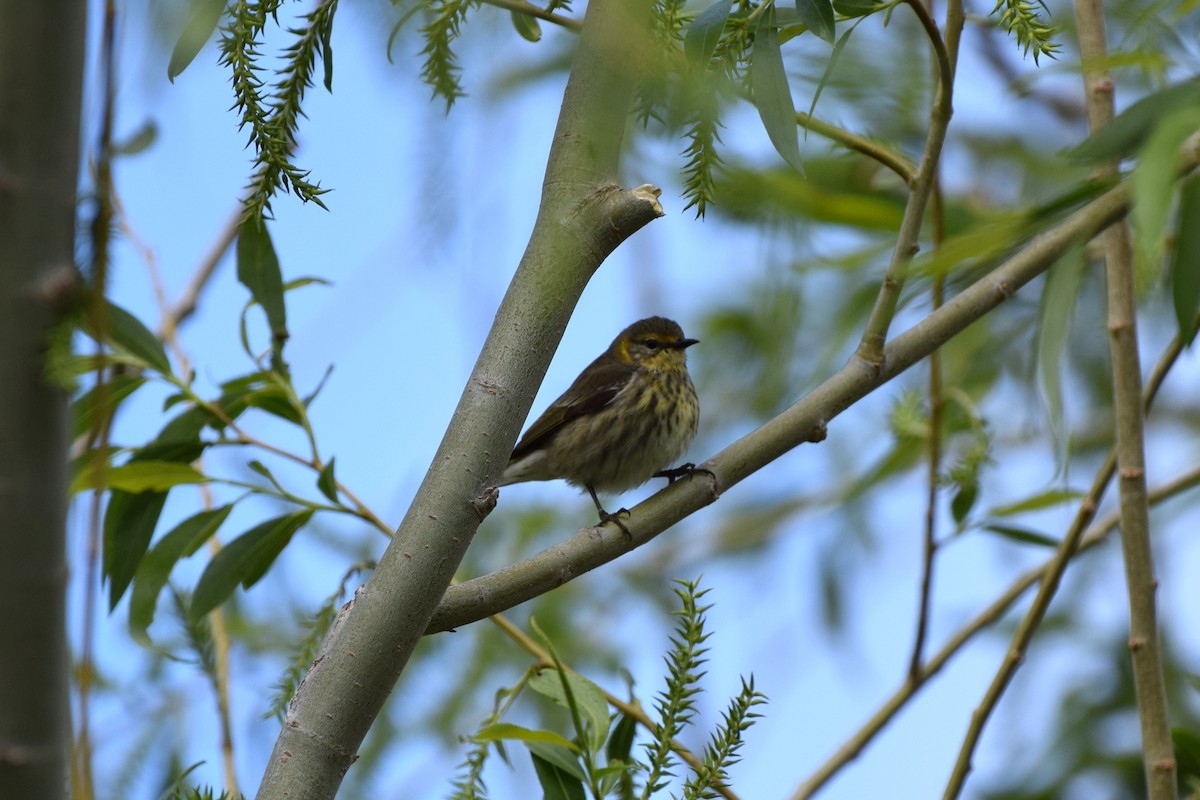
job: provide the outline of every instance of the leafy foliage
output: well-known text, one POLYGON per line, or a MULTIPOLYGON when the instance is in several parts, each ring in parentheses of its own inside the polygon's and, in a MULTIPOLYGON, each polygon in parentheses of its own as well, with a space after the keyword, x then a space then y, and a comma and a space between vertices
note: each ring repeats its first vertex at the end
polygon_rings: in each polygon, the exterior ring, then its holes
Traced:
MULTIPOLYGON (((662 792, 678 759, 676 738, 693 720, 709 633, 705 633, 705 607, 699 602, 705 593, 695 581, 675 581, 673 589, 680 606, 670 652, 666 656, 666 686, 654 703, 660 720, 649 727, 650 741, 645 743, 646 761, 640 761, 632 755, 638 719, 622 712, 612 724, 605 693, 595 683, 564 666, 548 638, 543 635, 553 667, 541 665, 530 668, 515 686, 497 691, 494 709, 471 739, 471 746, 454 783, 453 800, 475 800, 486 796, 482 775, 490 744, 500 748, 504 741, 521 742, 530 752, 544 796, 558 798, 607 797, 634 798, 636 781, 641 783, 643 800, 662 792), (535 730, 504 722, 503 718, 526 687, 568 711, 574 736, 570 739, 551 729, 535 730)), ((683 796, 690 799, 717 797, 715 789, 727 785, 729 767, 738 762, 744 734, 759 715, 753 709, 766 701, 751 679, 742 681, 742 687, 724 714, 722 722, 711 735, 702 758, 691 760, 683 796)), ((541 634, 535 621, 531 626, 541 634)))

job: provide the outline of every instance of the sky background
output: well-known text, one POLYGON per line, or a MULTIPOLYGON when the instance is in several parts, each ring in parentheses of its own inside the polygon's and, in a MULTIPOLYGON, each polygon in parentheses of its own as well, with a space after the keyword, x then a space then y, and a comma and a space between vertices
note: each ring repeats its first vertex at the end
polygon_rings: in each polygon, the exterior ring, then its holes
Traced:
MULTIPOLYGON (((503 12, 485 8, 466 26, 460 51, 467 94, 448 115, 417 77, 416 38, 402 35, 388 64, 386 4, 342 4, 334 31, 334 92, 309 91, 297 160, 328 188, 329 213, 285 195, 276 198, 271 232, 286 279, 315 275, 333 283, 290 293, 288 359, 301 392, 315 386, 330 365, 336 366, 311 412, 324 455, 337 457, 338 477, 387 521, 398 522, 429 464, 530 232, 565 76, 557 75, 514 89, 500 88, 507 73, 569 45, 575 35, 546 26, 536 45, 514 36, 503 12)), ((889 533, 867 549, 842 517, 816 506, 798 515, 758 555, 712 560, 689 556, 688 536, 705 541, 723 524, 722 510, 790 490, 834 485, 835 466, 805 445, 739 485, 635 556, 661 569, 661 581, 703 573, 714 634, 702 718, 711 723, 748 673, 772 700, 752 731, 734 782, 742 798, 786 798, 903 680, 914 623, 924 486, 913 477, 894 481, 870 505, 874 526, 889 533), (832 551, 862 563, 848 571, 851 625, 838 637, 823 626, 816 562, 832 551)), ((149 10, 133 2, 119 28, 117 139, 153 122, 158 137, 146 152, 119 160, 114 177, 129 230, 113 246, 112 299, 146 321, 158 319, 147 266, 150 261, 175 299, 236 209, 251 166, 213 42, 172 85, 165 77, 171 41, 153 34, 149 10)), ((684 212, 677 177, 679 143, 642 140, 626 163, 625 183, 662 185, 665 213, 611 256, 585 291, 533 408, 538 414, 627 323, 652 313, 673 317, 691 334, 700 315, 803 249, 833 253, 840 235, 783 225, 767 228, 684 212)), ((966 649, 821 796, 827 799, 940 795, 970 715, 1004 653, 999 639, 986 637, 966 649)), ((1102 684, 1111 665, 1050 636, 1038 641, 983 739, 968 791, 1042 751, 1059 682, 1093 673, 1102 684)), ((1023 570, 1044 558, 1042 551, 976 535, 952 542, 939 559, 930 644, 934 648, 1023 570)), ((147 657, 128 640, 123 602, 111 616, 98 615, 98 659, 106 678, 130 691, 98 700, 93 726, 104 732, 95 755, 102 798, 119 785, 137 744, 122 720, 141 717, 159 699, 136 690, 147 657)), ((352 549, 374 558, 386 542, 360 525, 337 522, 303 537, 246 600, 309 612, 335 589, 352 549)), ((250 367, 237 339, 237 320, 247 297, 228 254, 180 337, 206 391, 250 367)), ((625 600, 611 564, 581 579, 612 596, 590 614, 598 637, 612 632, 630 642, 627 663, 645 703, 660 687, 669 621, 625 600)), ((1177 513, 1159 546, 1164 627, 1192 665, 1200 664, 1200 636, 1186 609, 1196 609, 1200 513, 1177 513)), ((262 718, 263 698, 282 667, 235 651, 234 721, 241 789, 252 796, 278 728, 262 718)), ((416 735, 386 765, 367 797, 443 798, 462 752, 416 735)), ((1123 577, 1116 548, 1108 546, 1067 578, 1065 591, 1086 593, 1085 622, 1101 638, 1119 637, 1125 614, 1123 577)), ((1056 485, 1087 486, 1091 474, 1058 475, 1048 442, 1032 442, 1027 454, 991 473, 989 491, 998 502, 1056 485)), ((216 726, 211 701, 173 708, 174 731, 201 781, 220 784, 216 726)), ((834 421, 828 434, 867 461, 887 450, 878 425, 900 388, 891 384, 834 421)), ((561 538, 592 522, 591 501, 562 483, 505 487, 497 514, 520 504, 546 503, 571 519, 561 538)), ((1002 124, 997 84, 982 77, 958 96, 954 131, 961 136, 1002 124)), ((121 443, 143 441, 161 426, 164 389, 141 392, 123 413, 114 438, 121 443)), ((776 158, 751 109, 740 108, 727 118, 726 144, 748 161, 776 158)), ((1196 462, 1196 437, 1158 430, 1151 485, 1196 462)), ((496 763, 487 775, 493 798, 535 797, 531 769, 510 771, 496 763)), ((749 429, 749 422, 710 427, 703 429, 688 458, 699 463, 749 429)), ((473 546, 496 567, 516 557, 512 546, 490 535, 501 526, 495 517, 482 525, 473 546)), ((1198 364, 1191 353, 1168 385, 1168 397, 1195 398, 1198 364)), ((247 502, 234 511, 224 538, 275 512, 266 502, 247 502)), ((816 344, 796 366, 796 398, 822 378, 816 344)), ((246 417, 258 436, 301 447, 295 432, 269 418, 246 417)), ((171 666, 178 701, 209 691, 194 669, 171 666)), ((213 473, 244 477, 246 453, 222 451, 206 460, 213 473)), ((688 352, 694 371, 719 377, 722 353, 702 344, 688 352)), ((73 639, 80 642, 84 571, 74 570, 70 603, 73 639)), ((84 563, 86 515, 79 507, 72 518, 72 556, 84 563)), ((194 512, 196 499, 178 491, 168 505, 165 523, 194 512)), ((1045 512, 1041 529, 1060 533, 1071 519, 1070 506, 1045 512)), ((1041 86, 1076 92, 1075 77, 1050 68, 1041 86)), ((89 85, 85 141, 94 139, 97 95, 94 74, 89 85)), ((199 575, 205 561, 193 557, 176 575, 185 587, 199 575)), ((1047 120, 1047 135, 1069 141, 1082 135, 1047 120)), ((1164 340, 1152 331, 1144 339, 1146 358, 1155 358, 1164 340)), ((1137 736, 1131 726, 1111 732, 1115 746, 1137 736)), ((620 499, 628 507, 657 488, 649 485, 620 499)), ((151 779, 142 775, 132 796, 151 796, 151 779)), ((805 36, 784 52, 826 46, 805 36)), ((494 686, 487 686, 475 717, 485 716, 494 686)), ((792 89, 806 107, 810 81, 792 89)), ((947 172, 963 156, 950 142, 947 172)), ((441 667, 427 667, 422 680, 439 681, 441 667)), ((1014 416, 1039 416, 1038 408, 1013 408, 1014 416)), ((613 676, 594 676, 612 690, 621 686, 613 676)), ((451 661, 464 645, 454 643, 441 654, 451 661)), ((964 71, 973 63, 967 37, 964 71)))

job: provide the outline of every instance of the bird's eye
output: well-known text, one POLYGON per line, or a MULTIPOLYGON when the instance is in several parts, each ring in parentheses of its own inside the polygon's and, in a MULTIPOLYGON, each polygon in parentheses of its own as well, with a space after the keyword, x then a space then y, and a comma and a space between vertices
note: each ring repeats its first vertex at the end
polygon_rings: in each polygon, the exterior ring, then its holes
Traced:
POLYGON ((660 346, 660 342, 655 339, 647 339, 643 341, 644 346, 651 350, 657 350, 660 346))

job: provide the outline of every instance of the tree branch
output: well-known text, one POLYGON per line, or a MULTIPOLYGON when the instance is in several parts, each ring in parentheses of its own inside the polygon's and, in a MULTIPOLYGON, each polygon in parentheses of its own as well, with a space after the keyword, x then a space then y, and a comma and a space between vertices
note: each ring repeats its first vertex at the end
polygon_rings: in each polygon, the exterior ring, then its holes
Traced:
POLYGON ((608 183, 616 172, 633 85, 641 70, 649 8, 639 0, 593 0, 587 7, 582 36, 569 77, 547 167, 539 213, 529 243, 442 442, 418 493, 371 577, 335 625, 291 703, 257 796, 261 800, 289 798, 333 798, 363 739, 415 648, 481 520, 491 511, 498 493, 493 489, 576 302, 595 270, 615 246, 662 213, 652 186, 626 191, 608 183))
MULTIPOLYGON (((1136 314, 1136 295, 1132 245, 1128 223, 1122 220, 1108 229, 1104 236, 1108 309, 1108 327, 1112 368, 1122 540, 1130 613, 1129 643, 1142 739, 1143 764, 1149 800, 1174 800, 1177 796, 1176 766, 1167 705, 1165 679, 1160 651, 1156 603, 1157 581, 1150 542, 1150 528, 1145 470, 1144 429, 1136 314)), ((1108 55, 1103 4, 1098 0, 1076 0, 1075 9, 1090 133, 1094 133, 1111 121, 1114 115, 1113 81, 1110 74, 1100 66, 1108 55)), ((1118 174, 1119 159, 1099 169, 1101 177, 1118 174)))
MULTIPOLYGON (((826 423, 857 401, 924 358, 1046 269, 1073 243, 1089 240, 1128 211, 1130 192, 1127 183, 1116 186, 1035 239, 1011 258, 887 345, 882 369, 875 369, 857 357, 782 414, 731 445, 703 465, 714 477, 700 475, 676 482, 636 506, 623 522, 628 535, 611 525, 583 529, 574 536, 516 564, 454 586, 447 591, 430 624, 428 633, 450 630, 500 612, 545 593, 641 545, 700 508, 713 502, 718 494, 803 443, 822 439, 826 423)), ((1186 150, 1184 165, 1191 170, 1200 162, 1200 149, 1195 138, 1186 150)))

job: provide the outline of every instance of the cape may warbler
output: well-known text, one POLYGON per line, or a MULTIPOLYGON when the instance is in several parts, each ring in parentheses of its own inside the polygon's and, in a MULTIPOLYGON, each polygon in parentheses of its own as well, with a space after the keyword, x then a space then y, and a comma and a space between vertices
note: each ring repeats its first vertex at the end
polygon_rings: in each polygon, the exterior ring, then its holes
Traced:
POLYGON ((700 405, 687 369, 685 351, 698 340, 686 338, 677 322, 661 317, 650 317, 630 325, 522 435, 498 484, 559 479, 586 489, 595 503, 602 522, 613 520, 624 530, 624 526, 603 508, 596 493, 618 493, 637 487, 656 475, 673 479, 692 466, 665 472, 664 468, 684 453, 697 432, 700 405))

